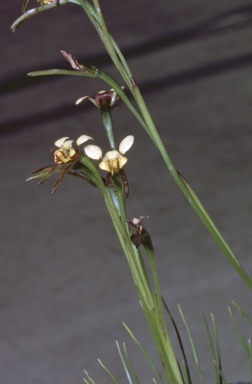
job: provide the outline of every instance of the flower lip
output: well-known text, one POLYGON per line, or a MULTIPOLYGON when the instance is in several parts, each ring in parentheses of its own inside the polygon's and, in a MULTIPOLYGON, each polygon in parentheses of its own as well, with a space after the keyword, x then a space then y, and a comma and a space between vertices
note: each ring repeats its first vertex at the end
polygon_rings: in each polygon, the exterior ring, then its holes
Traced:
POLYGON ((121 153, 116 150, 112 150, 107 152, 102 160, 99 165, 100 168, 107 171, 113 175, 116 173, 118 173, 121 168, 125 165, 128 160, 128 159, 121 154, 121 153))

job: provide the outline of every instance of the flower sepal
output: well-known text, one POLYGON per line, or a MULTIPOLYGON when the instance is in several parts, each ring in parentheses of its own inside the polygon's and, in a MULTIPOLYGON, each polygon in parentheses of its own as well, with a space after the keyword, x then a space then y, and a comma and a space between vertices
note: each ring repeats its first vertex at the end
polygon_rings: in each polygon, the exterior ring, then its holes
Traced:
POLYGON ((153 246, 151 238, 149 234, 146 230, 142 225, 142 221, 149 217, 147 216, 141 216, 138 218, 133 218, 132 220, 128 221, 129 224, 135 228, 136 228, 136 232, 132 234, 130 238, 131 238, 132 243, 134 244, 136 248, 140 248, 139 247, 141 243, 146 249, 151 251, 152 253, 153 251, 153 246))
POLYGON ((64 164, 64 163, 53 165, 46 166, 35 171, 25 180, 26 182, 31 181, 38 179, 41 179, 37 185, 40 185, 47 181, 49 178, 58 173, 61 173, 57 180, 53 188, 52 193, 54 193, 58 188, 63 179, 67 174, 83 179, 88 182, 93 186, 97 186, 96 180, 93 176, 89 169, 83 165, 80 160, 80 159, 72 163, 64 164))

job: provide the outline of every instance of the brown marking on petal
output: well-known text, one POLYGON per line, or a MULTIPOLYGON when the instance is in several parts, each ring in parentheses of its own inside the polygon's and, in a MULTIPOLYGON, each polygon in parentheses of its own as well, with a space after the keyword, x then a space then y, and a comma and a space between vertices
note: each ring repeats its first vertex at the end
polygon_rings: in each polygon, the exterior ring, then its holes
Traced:
POLYGON ((68 151, 62 148, 61 148, 54 151, 54 160, 56 164, 60 164, 65 163, 76 161, 80 156, 81 155, 72 148, 68 151))

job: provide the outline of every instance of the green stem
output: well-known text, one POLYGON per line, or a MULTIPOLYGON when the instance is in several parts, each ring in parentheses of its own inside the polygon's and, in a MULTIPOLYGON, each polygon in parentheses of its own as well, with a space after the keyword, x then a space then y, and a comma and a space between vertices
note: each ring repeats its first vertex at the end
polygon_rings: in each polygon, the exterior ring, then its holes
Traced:
POLYGON ((114 138, 113 127, 113 123, 112 119, 111 108, 109 107, 102 107, 101 111, 103 126, 104 124, 105 129, 111 149, 115 149, 116 147, 114 138))
POLYGON ((155 289, 155 294, 152 293, 151 287, 143 258, 139 250, 131 243, 128 225, 126 219, 125 200, 122 185, 120 187, 120 175, 113 176, 117 188, 116 192, 112 191, 108 188, 104 187, 102 191, 109 212, 119 239, 126 256, 136 287, 141 304, 143 310, 161 359, 168 382, 176 384, 182 384, 183 382, 175 354, 171 343, 164 316, 161 293, 157 270, 153 251, 146 249, 147 254, 149 258, 155 289), (115 205, 115 199, 117 200, 115 205))

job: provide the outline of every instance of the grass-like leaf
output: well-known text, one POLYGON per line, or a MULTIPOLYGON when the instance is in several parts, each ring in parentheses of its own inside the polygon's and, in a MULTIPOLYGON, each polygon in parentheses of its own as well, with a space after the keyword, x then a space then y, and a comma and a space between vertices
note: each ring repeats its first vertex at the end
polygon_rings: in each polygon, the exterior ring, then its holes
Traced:
POLYGON ((227 381, 226 381, 222 370, 220 370, 219 365, 219 361, 218 363, 215 359, 213 362, 216 370, 221 378, 223 384, 228 384, 227 381))
MULTIPOLYGON (((117 340, 116 343, 119 355, 125 372, 126 376, 128 380, 129 384, 133 384, 134 383, 139 384, 138 378, 137 380, 138 381, 132 381, 132 378, 129 370, 126 363, 123 355, 119 344, 117 340)), ((134 374, 133 373, 134 378, 137 378, 136 372, 135 371, 133 367, 132 365, 132 367, 134 374)), ((124 345, 125 347, 125 344, 124 345)))
POLYGON ((132 377, 133 377, 136 384, 140 384, 140 381, 139 381, 137 373, 134 367, 131 359, 126 347, 125 343, 123 343, 123 347, 124 353, 126 357, 128 362, 128 366, 131 372, 132 377))
POLYGON ((149 355, 145 349, 133 333, 128 326, 124 323, 123 324, 123 325, 133 340, 137 345, 144 355, 149 364, 156 375, 162 384, 164 384, 164 381, 161 374, 159 370, 149 355))
POLYGON ((85 384, 96 384, 95 382, 90 376, 86 370, 84 370, 84 372, 87 377, 87 379, 85 378, 83 378, 85 384))
MULTIPOLYGON (((216 347, 217 359, 220 372, 222 372, 221 355, 220 350, 220 346, 217 329, 215 319, 213 314, 211 314, 213 329, 214 333, 215 347, 216 347)), ((219 373, 218 383, 221 384, 223 383, 223 373, 221 376, 219 373)))
POLYGON ((104 365, 100 359, 98 359, 98 361, 102 368, 105 370, 112 380, 114 384, 120 384, 119 382, 108 368, 104 365))
POLYGON ((232 301, 231 301, 232 303, 241 314, 247 321, 251 326, 252 324, 252 320, 248 315, 236 302, 232 301))
POLYGON ((234 318, 232 311, 230 307, 228 307, 228 309, 231 319, 233 326, 241 344, 245 351, 248 356, 251 357, 251 352, 247 344, 247 342, 242 335, 238 325, 234 318))
POLYGON ((169 316, 175 331, 178 341, 181 352, 184 360, 183 363, 185 375, 185 377, 183 377, 185 383, 190 384, 192 384, 192 380, 191 379, 189 366, 188 362, 181 336, 174 318, 171 313, 163 297, 162 298, 163 304, 167 313, 169 316))
POLYGON ((186 330, 189 340, 193 354, 194 358, 197 368, 201 383, 204 384, 204 381, 200 364, 198 356, 196 349, 196 347, 187 322, 184 315, 182 310, 180 306, 178 304, 178 308, 186 330))
POLYGON ((248 343, 248 345, 250 353, 250 383, 252 383, 252 352, 251 345, 251 341, 249 338, 248 343))
POLYGON ((203 313, 199 312, 203 320, 206 330, 210 347, 211 352, 212 354, 215 371, 215 380, 216 384, 222 384, 222 375, 220 374, 221 370, 221 363, 220 350, 218 336, 215 320, 213 315, 211 315, 213 328, 214 332, 214 338, 213 338, 207 321, 203 313))

